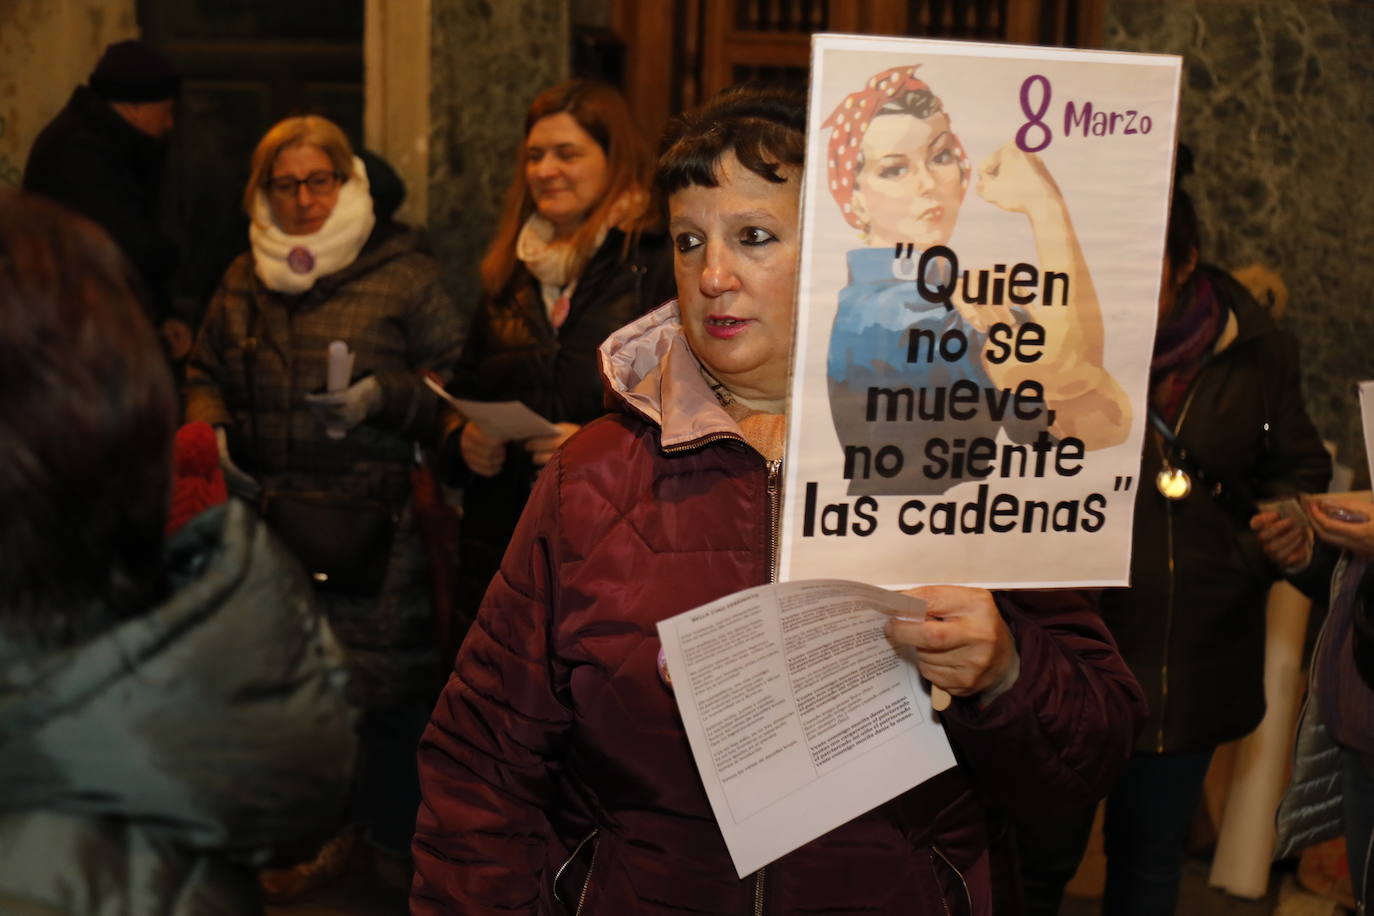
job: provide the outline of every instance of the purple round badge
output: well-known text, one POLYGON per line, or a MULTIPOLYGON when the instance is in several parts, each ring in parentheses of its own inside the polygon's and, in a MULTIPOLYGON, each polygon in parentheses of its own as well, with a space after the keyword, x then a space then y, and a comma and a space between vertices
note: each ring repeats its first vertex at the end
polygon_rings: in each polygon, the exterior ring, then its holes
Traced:
POLYGON ((287 258, 287 264, 292 271, 299 274, 308 274, 314 267, 316 262, 313 253, 307 248, 303 246, 297 246, 290 251, 287 258))
POLYGON ((660 648, 657 657, 657 665, 658 673, 663 683, 671 692, 672 688, 672 679, 668 668, 666 656, 664 649, 660 648))

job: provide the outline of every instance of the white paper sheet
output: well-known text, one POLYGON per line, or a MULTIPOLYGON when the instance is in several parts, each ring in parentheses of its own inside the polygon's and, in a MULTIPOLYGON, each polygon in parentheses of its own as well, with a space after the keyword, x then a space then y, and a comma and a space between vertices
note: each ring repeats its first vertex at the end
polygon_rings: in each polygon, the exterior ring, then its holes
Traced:
POLYGON ((1371 475, 1370 479, 1374 481, 1374 380, 1358 382, 1358 387, 1364 442, 1367 460, 1371 475))
POLYGON ((485 431, 510 441, 521 441, 536 437, 560 435, 560 429, 519 401, 487 402, 455 398, 449 394, 433 379, 426 377, 425 384, 469 420, 477 422, 485 431))
POLYGON ((845 580, 803 580, 745 590, 660 622, 658 627, 676 699, 707 794, 738 873, 741 877, 955 765, 948 739, 932 712, 929 696, 913 662, 899 655, 882 634, 887 615, 921 618, 925 602, 896 592, 845 580))

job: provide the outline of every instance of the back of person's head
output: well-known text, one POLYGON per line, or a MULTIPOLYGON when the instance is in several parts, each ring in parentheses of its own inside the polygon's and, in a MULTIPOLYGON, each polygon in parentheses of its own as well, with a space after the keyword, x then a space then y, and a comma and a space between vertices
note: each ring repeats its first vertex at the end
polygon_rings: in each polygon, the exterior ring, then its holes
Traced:
POLYGON ((77 642, 146 609, 163 593, 162 544, 170 478, 170 447, 177 420, 176 393, 156 334, 143 315, 137 277, 115 245, 96 225, 40 197, 0 190, 0 507, 0 638, 28 647, 53 647, 77 642))
MULTIPOLYGON (((579 269, 594 252, 596 240, 614 212, 626 208, 622 202, 629 194, 638 196, 627 217, 619 219, 619 225, 631 236, 656 224, 658 213, 651 199, 654 161, 651 147, 638 128, 621 93, 607 83, 575 77, 544 90, 533 100, 526 113, 523 136, 526 140, 535 124, 543 118, 566 113, 598 144, 606 158, 606 185, 602 197, 573 236, 574 261, 579 269)), ((522 145, 495 235, 481 266, 484 292, 497 296, 510 279, 515 265, 515 242, 525 222, 536 208, 526 172, 525 141, 522 145)))
POLYGON ((180 89, 180 78, 168 58, 158 50, 138 40, 127 40, 108 45, 87 82, 91 90, 108 102, 151 102, 175 99, 180 89))
POLYGON ((352 174, 354 153, 352 146, 342 129, 329 119, 316 115, 300 115, 286 118, 273 125, 260 140, 252 155, 250 174, 244 193, 243 202, 245 212, 252 220, 257 193, 265 189, 272 176, 272 168, 280 152, 289 147, 308 145, 316 146, 326 154, 335 170, 347 176, 352 174))
POLYGON ((374 213, 378 225, 392 221, 397 211, 404 202, 407 191, 404 181, 391 164, 379 154, 363 147, 356 151, 358 158, 362 160, 368 179, 370 193, 373 199, 374 213))
POLYGON ((779 170, 784 166, 800 168, 804 162, 806 121, 805 96, 800 89, 746 85, 726 89, 697 109, 680 115, 671 122, 665 135, 656 177, 659 190, 665 197, 690 186, 716 187, 718 183, 718 167, 727 153, 733 153, 743 167, 765 179, 779 184, 786 180, 779 170))

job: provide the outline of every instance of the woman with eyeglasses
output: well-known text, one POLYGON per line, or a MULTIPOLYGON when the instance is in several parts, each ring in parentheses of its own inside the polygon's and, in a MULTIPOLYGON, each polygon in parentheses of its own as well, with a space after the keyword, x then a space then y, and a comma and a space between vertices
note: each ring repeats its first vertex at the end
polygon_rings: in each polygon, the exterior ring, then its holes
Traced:
MULTIPOLYGON (((419 231, 375 214, 367 171, 339 127, 322 117, 286 118, 266 132, 255 151, 243 202, 250 219, 250 250, 232 263, 211 302, 187 367, 186 419, 216 426, 225 476, 235 494, 256 504, 312 577, 322 606, 349 655, 349 698, 360 711, 362 772, 350 818, 367 826, 369 841, 403 867, 418 798, 413 752, 428 712, 438 672, 425 558, 411 506, 410 475, 416 446, 435 443, 441 413, 438 400, 421 380, 427 370, 447 379, 463 344, 460 319, 441 287, 438 267, 419 231)), ((333 859, 346 859, 346 849, 334 844, 333 859)))

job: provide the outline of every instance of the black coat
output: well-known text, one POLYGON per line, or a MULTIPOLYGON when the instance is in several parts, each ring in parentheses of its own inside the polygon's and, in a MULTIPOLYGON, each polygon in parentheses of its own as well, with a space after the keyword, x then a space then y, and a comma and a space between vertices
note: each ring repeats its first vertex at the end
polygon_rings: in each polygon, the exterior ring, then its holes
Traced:
POLYGON ((78 87, 63 110, 40 132, 31 149, 23 177, 23 189, 47 196, 96 221, 109 233, 140 273, 150 298, 150 319, 159 323, 168 313, 167 287, 179 259, 177 245, 163 233, 158 224, 158 201, 167 146, 128 124, 110 105, 85 86, 78 87))
MULTIPOLYGON (((461 398, 489 401, 519 400, 551 422, 586 424, 606 411, 596 348, 614 331, 675 296, 671 250, 663 234, 644 234, 624 257, 625 235, 613 229, 586 265, 573 291, 568 317, 556 332, 548 318, 537 280, 519 263, 502 296, 487 296, 473 320, 465 350, 449 389, 461 398)), ((497 569, 536 478, 534 466, 520 443, 511 444, 501 473, 493 478, 471 477, 462 462, 456 431, 444 449, 443 461, 448 479, 465 486, 459 600, 460 626, 465 629, 475 615, 485 588, 497 569)))
MULTIPOLYGON (((1187 498, 1169 502, 1154 487, 1161 462, 1160 435, 1147 427, 1135 508, 1131 588, 1103 592, 1102 612, 1127 662, 1145 690, 1151 714, 1137 741, 1138 753, 1198 751, 1247 734, 1264 714, 1263 675, 1266 592, 1279 573, 1265 557, 1248 525, 1248 512, 1227 511, 1205 486, 1195 484, 1187 498)), ((1325 490, 1331 462, 1303 404, 1296 340, 1278 328, 1242 287, 1221 271, 1202 267, 1238 323, 1235 338, 1206 364, 1193 383, 1175 436, 1208 475, 1247 487, 1255 499, 1325 490)))

